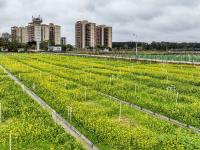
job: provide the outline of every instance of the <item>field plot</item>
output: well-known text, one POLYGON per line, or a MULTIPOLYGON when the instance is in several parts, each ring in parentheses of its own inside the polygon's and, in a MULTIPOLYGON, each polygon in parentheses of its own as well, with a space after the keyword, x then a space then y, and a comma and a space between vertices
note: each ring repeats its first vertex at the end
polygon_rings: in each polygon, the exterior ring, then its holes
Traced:
POLYGON ((66 56, 34 54, 9 54, 7 55, 0 55, 0 63, 5 67, 44 100, 61 115, 78 129, 101 149, 200 149, 200 138, 199 134, 195 134, 184 128, 181 128, 164 121, 157 119, 139 111, 123 105, 117 102, 112 101, 109 97, 100 95, 101 93, 116 97, 124 101, 130 102, 139 106, 164 115, 200 129, 200 86, 200 74, 198 66, 178 65, 143 63, 102 59, 76 57, 74 56, 66 56))
POLYGON ((1 69, 0 72, 0 98, 1 110, 0 133, 0 149, 3 150, 13 149, 14 150, 23 150, 32 149, 36 150, 43 149, 59 149, 57 150, 66 149, 84 149, 76 140, 69 135, 65 133, 63 129, 55 124, 48 113, 45 111, 30 98, 25 94, 23 92, 1 69))
POLYGON ((198 54, 137 54, 139 55, 131 54, 109 54, 109 56, 117 57, 132 58, 136 59, 139 58, 143 59, 156 60, 170 61, 185 62, 194 62, 199 63, 200 61, 200 55, 198 54))

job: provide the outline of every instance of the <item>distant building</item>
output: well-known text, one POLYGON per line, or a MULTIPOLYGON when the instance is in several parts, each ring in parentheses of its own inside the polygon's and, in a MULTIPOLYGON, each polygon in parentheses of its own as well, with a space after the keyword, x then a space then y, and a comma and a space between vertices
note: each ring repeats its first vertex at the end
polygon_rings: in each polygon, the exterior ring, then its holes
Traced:
POLYGON ((27 27, 28 33, 28 42, 34 42, 35 40, 34 36, 35 37, 34 29, 34 25, 31 21, 31 23, 29 23, 27 27))
POLYGON ((43 22, 41 18, 40 17, 36 18, 35 19, 33 16, 32 21, 34 28, 34 40, 36 43, 37 47, 37 51, 41 50, 40 49, 41 37, 41 23, 43 22))
POLYGON ((108 27, 104 25, 98 26, 97 27, 95 23, 91 23, 87 21, 77 21, 75 25, 75 34, 76 48, 81 48, 86 49, 84 48, 94 47, 98 45, 112 48, 112 27, 108 27))
POLYGON ((50 30, 48 25, 44 24, 42 24, 41 27, 41 40, 44 41, 49 41, 50 34, 50 30))
POLYGON ((66 37, 61 37, 61 45, 66 45, 66 37))
POLYGON ((75 29, 76 45, 77 48, 81 48, 85 49, 83 48, 95 47, 96 43, 95 42, 95 31, 96 25, 95 23, 91 23, 87 21, 78 21, 75 26, 75 29))
POLYGON ((48 51, 53 52, 61 52, 62 51, 62 47, 60 46, 49 46, 48 49, 48 51))
POLYGON ((21 29, 21 40, 20 38, 21 42, 21 43, 25 44, 28 43, 28 27, 27 26, 25 27, 21 27, 20 31, 21 29))
POLYGON ((96 29, 96 44, 98 45, 112 48, 112 27, 108 27, 104 25, 99 25, 101 26, 97 26, 96 29))
POLYGON ((21 32, 19 27, 15 26, 11 27, 11 36, 13 43, 15 41, 20 42, 21 36, 21 32))
POLYGON ((2 38, 4 39, 8 39, 8 41, 11 37, 11 35, 10 34, 6 32, 7 33, 2 33, 2 38))
POLYGON ((12 41, 15 41, 20 43, 24 43, 24 44, 28 42, 28 28, 26 27, 19 27, 15 26, 11 28, 11 35, 12 41))
POLYGON ((50 25, 42 24, 42 20, 39 15, 39 17, 36 18, 32 17, 32 22, 29 23, 28 26, 24 27, 19 27, 15 26, 11 27, 11 35, 12 41, 16 41, 20 43, 36 42, 37 44, 37 50, 40 43, 40 42, 45 41, 52 43, 52 45, 60 45, 61 43, 61 26, 55 25, 52 23, 48 24, 50 25))
POLYGON ((61 27, 57 25, 55 25, 52 23, 50 23, 49 26, 49 31, 50 29, 49 36, 49 40, 52 46, 53 45, 61 45, 61 40, 60 42, 61 36, 61 27))

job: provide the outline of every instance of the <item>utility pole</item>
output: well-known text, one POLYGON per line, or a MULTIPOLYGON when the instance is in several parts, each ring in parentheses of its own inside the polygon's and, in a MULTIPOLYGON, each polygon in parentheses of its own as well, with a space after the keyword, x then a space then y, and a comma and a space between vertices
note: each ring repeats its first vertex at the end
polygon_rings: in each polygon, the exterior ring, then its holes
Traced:
POLYGON ((137 35, 134 33, 133 32, 133 36, 136 40, 136 57, 138 54, 138 48, 137 35))

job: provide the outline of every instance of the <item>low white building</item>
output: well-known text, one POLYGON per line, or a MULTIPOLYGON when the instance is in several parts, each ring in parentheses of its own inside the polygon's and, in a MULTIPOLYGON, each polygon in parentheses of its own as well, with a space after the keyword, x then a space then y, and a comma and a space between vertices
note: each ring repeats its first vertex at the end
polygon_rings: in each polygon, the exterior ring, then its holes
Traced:
POLYGON ((62 47, 60 46, 49 46, 48 49, 49 52, 62 52, 62 47))

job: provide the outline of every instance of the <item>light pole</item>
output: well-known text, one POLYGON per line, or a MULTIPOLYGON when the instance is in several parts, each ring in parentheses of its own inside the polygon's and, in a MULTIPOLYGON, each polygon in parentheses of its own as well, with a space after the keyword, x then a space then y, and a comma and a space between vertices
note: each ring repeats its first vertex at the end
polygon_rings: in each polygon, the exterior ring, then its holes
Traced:
POLYGON ((138 54, 138 47, 137 36, 138 38, 137 34, 133 33, 133 36, 136 40, 136 57, 138 54))

